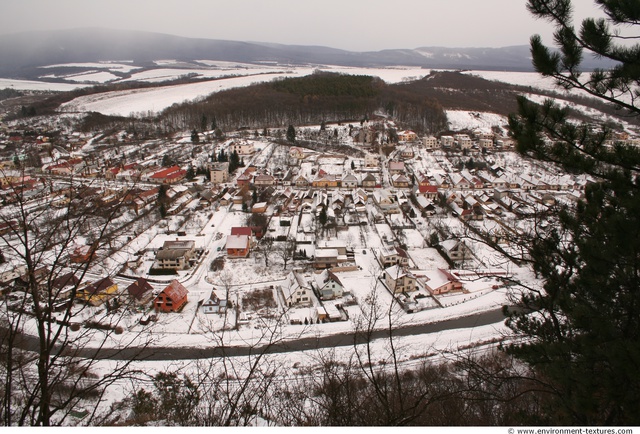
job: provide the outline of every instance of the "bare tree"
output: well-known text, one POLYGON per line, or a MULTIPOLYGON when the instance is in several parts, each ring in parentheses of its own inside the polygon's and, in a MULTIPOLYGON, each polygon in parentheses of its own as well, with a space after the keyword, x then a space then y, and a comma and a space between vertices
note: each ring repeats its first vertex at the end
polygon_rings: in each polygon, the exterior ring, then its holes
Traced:
POLYGON ((291 237, 287 237, 286 241, 276 243, 276 245, 273 251, 283 262, 283 270, 286 270, 288 262, 293 258, 296 251, 296 242, 295 238, 291 237))
MULTIPOLYGON (((2 326, 2 362, 3 368, 2 423, 6 425, 50 425, 63 423, 74 407, 85 400, 99 400, 108 386, 131 373, 131 361, 116 362, 106 374, 99 376, 95 370, 100 357, 100 352, 113 334, 122 332, 117 326, 121 319, 122 311, 117 309, 95 310, 90 304, 105 300, 88 297, 83 303, 77 300, 84 294, 94 261, 104 253, 110 238, 120 227, 115 222, 123 212, 124 192, 112 204, 100 206, 98 201, 88 199, 82 195, 94 187, 83 185, 72 178, 67 180, 66 202, 52 208, 46 181, 33 190, 13 188, 9 196, 10 204, 1 209, 0 221, 6 229, 0 237, 8 259, 21 273, 8 290, 10 294, 2 305, 4 321, 2 326), (69 256, 80 237, 91 242, 88 256, 81 261, 71 262, 69 256), (94 316, 91 322, 100 329, 83 327, 81 321, 90 311, 94 316), (89 344, 93 347, 89 352, 83 348, 89 344)), ((97 405, 84 421, 89 423, 97 414, 97 405)))

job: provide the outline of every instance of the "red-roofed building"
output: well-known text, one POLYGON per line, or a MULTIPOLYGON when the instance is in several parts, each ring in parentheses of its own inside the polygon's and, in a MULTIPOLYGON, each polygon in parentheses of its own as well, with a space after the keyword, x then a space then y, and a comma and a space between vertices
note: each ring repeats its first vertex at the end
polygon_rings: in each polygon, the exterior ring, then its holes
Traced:
POLYGON ((155 298, 153 303, 156 311, 167 312, 177 312, 188 302, 188 291, 179 281, 173 280, 168 286, 164 288, 162 292, 155 298))
POLYGON ((252 236, 252 229, 249 227, 233 227, 232 226, 230 235, 243 235, 252 236))
POLYGON ((423 194, 427 198, 433 200, 437 200, 438 196, 438 185, 432 185, 429 180, 425 177, 420 180, 418 186, 419 193, 423 194))
POLYGON ((150 176, 150 181, 155 182, 160 182, 166 184, 171 184, 179 181, 185 178, 186 174, 186 170, 181 169, 179 166, 171 166, 173 167, 166 168, 159 171, 150 176))

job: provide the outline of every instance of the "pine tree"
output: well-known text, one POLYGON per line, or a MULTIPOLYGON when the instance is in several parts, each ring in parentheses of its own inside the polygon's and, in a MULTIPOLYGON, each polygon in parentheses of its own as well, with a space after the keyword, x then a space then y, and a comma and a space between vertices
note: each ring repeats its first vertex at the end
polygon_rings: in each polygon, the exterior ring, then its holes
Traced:
MULTIPOLYGON (((547 217, 553 224, 545 227, 538 225, 534 234, 522 240, 528 253, 526 258, 542 281, 542 288, 525 292, 519 298, 520 310, 510 312, 507 324, 520 338, 506 350, 528 364, 552 397, 548 411, 553 424, 640 425, 640 313, 640 152, 636 147, 612 140, 612 132, 607 125, 579 124, 569 119, 568 112, 549 101, 539 106, 520 96, 518 114, 510 116, 509 122, 520 153, 561 167, 570 172, 591 175, 595 181, 587 186, 583 200, 573 207, 565 206, 547 217)), ((531 37, 531 52, 535 69, 544 76, 555 78, 557 84, 567 89, 580 89, 602 100, 615 104, 631 116, 640 115, 637 104, 640 84, 640 45, 636 44, 620 43, 618 30, 623 26, 634 31, 640 23, 640 1, 595 0, 607 15, 606 19, 585 19, 578 32, 572 24, 572 5, 570 0, 529 0, 527 7, 534 16, 550 21, 556 27, 555 38, 559 51, 553 51, 543 45, 539 36, 531 37), (599 69, 587 74, 581 71, 581 61, 588 52, 618 63, 609 69, 599 69)))
POLYGON ((296 139, 296 133, 295 129, 293 125, 289 125, 288 129, 287 130, 286 137, 287 141, 292 142, 290 143, 295 143, 296 139))

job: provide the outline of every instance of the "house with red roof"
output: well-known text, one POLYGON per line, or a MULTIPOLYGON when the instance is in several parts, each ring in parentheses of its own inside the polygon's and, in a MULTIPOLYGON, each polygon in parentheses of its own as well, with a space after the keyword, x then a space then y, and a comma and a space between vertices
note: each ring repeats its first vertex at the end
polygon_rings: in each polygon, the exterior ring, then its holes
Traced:
POLYGON ((179 281, 175 279, 155 297, 153 304, 156 311, 165 312, 176 312, 183 308, 188 300, 188 291, 179 281))
POLYGON ((182 169, 178 166, 173 166, 168 168, 165 168, 152 174, 149 179, 152 182, 156 182, 166 184, 172 184, 178 182, 186 177, 187 171, 182 169))

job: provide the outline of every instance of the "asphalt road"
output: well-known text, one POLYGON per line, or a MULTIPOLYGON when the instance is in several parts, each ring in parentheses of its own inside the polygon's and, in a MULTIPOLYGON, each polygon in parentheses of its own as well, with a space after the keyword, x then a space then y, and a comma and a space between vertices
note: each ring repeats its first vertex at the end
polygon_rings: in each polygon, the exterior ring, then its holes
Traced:
MULTIPOLYGON (((196 359, 206 359, 220 357, 248 356, 252 354, 297 352, 298 351, 349 346, 353 345, 356 340, 360 343, 364 343, 364 336, 350 332, 340 334, 306 338, 270 345, 263 345, 255 347, 243 346, 215 347, 211 346, 198 348, 168 347, 150 347, 146 348, 132 347, 117 350, 104 348, 99 350, 90 348, 80 349, 78 355, 82 357, 95 357, 99 359, 122 360, 143 360, 162 361, 196 359)), ((500 308, 486 312, 439 322, 401 327, 393 330, 393 336, 396 337, 437 333, 448 330, 470 328, 499 323, 505 319, 500 308)), ((389 330, 379 330, 371 333, 372 340, 389 338, 389 330)))

